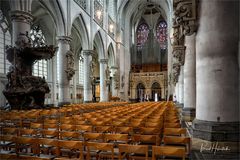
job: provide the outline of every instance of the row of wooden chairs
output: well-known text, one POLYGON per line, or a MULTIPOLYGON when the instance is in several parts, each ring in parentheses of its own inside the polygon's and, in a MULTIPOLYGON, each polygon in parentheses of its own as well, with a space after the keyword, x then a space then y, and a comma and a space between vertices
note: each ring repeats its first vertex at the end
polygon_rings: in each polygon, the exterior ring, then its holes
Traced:
MULTIPOLYGON (((65 140, 61 140, 41 138, 19 137, 12 137, 12 140, 16 145, 10 146, 16 150, 12 154, 12 150, 9 150, 9 153, 5 153, 5 155, 1 153, 1 158, 6 157, 11 155, 13 156, 22 158, 28 156, 33 159, 38 158, 44 157, 50 159, 57 158, 55 159, 68 158, 72 158, 85 159, 89 160, 93 157, 103 159, 113 159, 117 158, 120 160, 127 158, 130 159, 142 159, 149 160, 149 145, 123 144, 119 144, 117 149, 113 143, 85 142, 81 141, 65 140)), ((158 156, 167 156, 182 157, 182 159, 185 159, 186 155, 184 147, 168 146, 151 146, 151 152, 153 160, 158 156)), ((11 141, 11 139, 7 140, 11 141)))
POLYGON ((70 115, 75 115, 82 114, 86 112, 101 110, 118 106, 123 106, 128 103, 124 102, 105 102, 103 103, 99 103, 81 104, 67 105, 63 107, 59 108, 45 109, 35 109, 24 111, 26 110, 19 111, 15 110, 11 111, 1 111, 0 114, 0 126, 11 125, 20 126, 20 127, 24 126, 24 121, 39 121, 45 118, 53 118, 70 115))

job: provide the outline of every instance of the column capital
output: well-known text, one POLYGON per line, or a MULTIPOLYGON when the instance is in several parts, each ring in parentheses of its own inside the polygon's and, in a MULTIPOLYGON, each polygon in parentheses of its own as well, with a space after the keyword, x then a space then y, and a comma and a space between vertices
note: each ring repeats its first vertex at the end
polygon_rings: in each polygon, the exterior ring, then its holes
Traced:
POLYGON ((57 36, 57 39, 58 43, 65 43, 70 44, 70 43, 72 40, 72 38, 68 36, 57 36))
POLYGON ((115 66, 111 66, 110 69, 112 70, 116 70, 120 67, 115 66))
POLYGON ((100 63, 105 64, 107 64, 108 60, 109 59, 100 59, 100 63))
POLYGON ((83 50, 81 51, 83 56, 91 56, 95 54, 95 51, 93 50, 83 50))
POLYGON ((15 10, 10 12, 11 21, 25 22, 26 23, 31 24, 33 19, 33 17, 31 13, 23 11, 15 10))

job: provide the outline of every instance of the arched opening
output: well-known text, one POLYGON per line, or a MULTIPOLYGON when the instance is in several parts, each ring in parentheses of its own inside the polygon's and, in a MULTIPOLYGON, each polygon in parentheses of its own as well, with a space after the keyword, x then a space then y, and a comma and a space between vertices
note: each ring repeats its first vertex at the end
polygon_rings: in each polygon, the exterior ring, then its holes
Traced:
POLYGON ((145 86, 141 83, 139 83, 136 88, 137 92, 136 90, 137 96, 137 101, 140 102, 144 101, 145 90, 145 86))
POLYGON ((161 99, 161 88, 159 83, 155 82, 154 82, 151 87, 151 93, 152 95, 151 100, 158 101, 162 100, 161 99))
POLYGON ((107 51, 108 55, 108 68, 110 71, 110 81, 108 85, 109 93, 109 100, 112 96, 114 91, 113 82, 113 73, 114 75, 112 68, 113 66, 114 68, 115 62, 114 50, 112 44, 113 43, 111 43, 108 48, 108 53, 107 51))
MULTIPOLYGON (((60 12, 60 8, 52 9, 54 4, 53 3, 49 3, 46 1, 33 1, 32 4, 31 9, 32 7, 32 12, 31 12, 34 17, 33 22, 30 33, 32 40, 36 39, 40 39, 43 44, 51 45, 55 45, 57 44, 56 39, 57 32, 64 28, 62 24, 62 20, 56 16, 60 12)), ((45 78, 47 82, 50 89, 50 93, 46 94, 45 97, 45 104, 51 105, 55 103, 56 104, 58 100, 58 91, 56 81, 57 83, 58 76, 59 78, 58 72, 54 72, 56 66, 54 65, 59 65, 57 61, 57 54, 55 54, 55 56, 50 60, 40 60, 36 62, 35 63, 33 67, 33 72, 32 70, 33 75, 45 78)))

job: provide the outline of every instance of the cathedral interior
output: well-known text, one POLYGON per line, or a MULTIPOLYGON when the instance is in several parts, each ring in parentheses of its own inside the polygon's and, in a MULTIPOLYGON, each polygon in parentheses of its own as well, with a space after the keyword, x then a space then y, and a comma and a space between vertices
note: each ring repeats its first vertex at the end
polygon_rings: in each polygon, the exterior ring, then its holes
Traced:
POLYGON ((240 43, 239 0, 0 0, 0 143, 0 159, 26 159, 39 160, 52 159, 56 160, 71 159, 93 160, 97 159, 142 160, 174 159, 201 160, 225 160, 229 159, 236 160, 240 159, 240 101, 240 43))

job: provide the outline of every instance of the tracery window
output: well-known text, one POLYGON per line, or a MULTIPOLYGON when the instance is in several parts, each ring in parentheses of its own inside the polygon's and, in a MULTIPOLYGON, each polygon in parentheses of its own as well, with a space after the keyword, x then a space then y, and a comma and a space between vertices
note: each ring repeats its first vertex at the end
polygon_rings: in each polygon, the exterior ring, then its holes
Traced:
POLYGON ((164 21, 160 21, 157 26, 156 31, 156 35, 157 39, 160 44, 160 48, 162 49, 166 49, 167 47, 167 23, 164 21))
POLYGON ((84 68, 83 62, 84 64, 83 59, 80 59, 79 62, 79 84, 82 85, 83 85, 84 81, 84 69, 83 66, 84 68))
POLYGON ((86 0, 74 0, 77 4, 85 10, 86 10, 86 0))
POLYGON ((6 74, 8 71, 9 66, 11 65, 9 61, 8 61, 6 57, 6 53, 5 51, 6 49, 6 45, 9 45, 13 44, 11 42, 11 33, 10 35, 8 23, 6 17, 4 16, 2 11, 0 9, 0 73, 6 74))
POLYGON ((94 3, 94 18, 97 23, 102 27, 103 25, 103 17, 104 9, 103 0, 95 0, 94 3))
POLYGON ((138 26, 136 36, 137 34, 137 46, 141 46, 144 45, 148 38, 149 30, 149 28, 147 24, 146 23, 142 23, 138 26))
MULTIPOLYGON (((35 63, 33 66, 33 74, 34 76, 45 77, 43 78, 47 79, 47 67, 48 65, 46 60, 40 60, 36 62, 35 63)), ((40 47, 42 44, 42 46, 46 44, 46 42, 45 35, 44 37, 42 30, 38 27, 40 26, 35 26, 31 29, 30 34, 31 40, 34 42, 36 40, 38 40, 38 46, 40 43, 40 47)), ((34 43, 33 44, 34 47, 34 43)))

